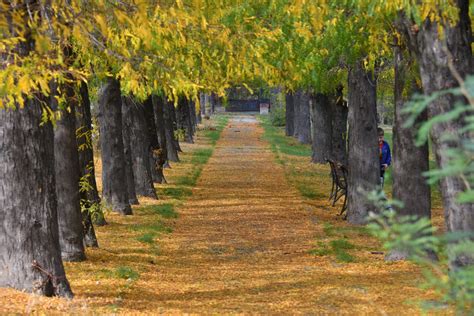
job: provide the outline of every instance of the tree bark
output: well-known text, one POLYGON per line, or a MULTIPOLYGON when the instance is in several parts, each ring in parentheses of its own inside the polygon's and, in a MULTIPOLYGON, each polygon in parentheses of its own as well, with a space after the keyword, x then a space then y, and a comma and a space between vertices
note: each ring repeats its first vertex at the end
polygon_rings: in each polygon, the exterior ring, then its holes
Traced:
POLYGON ((311 144, 311 125, 310 118, 311 120, 310 113, 310 98, 309 93, 303 92, 300 99, 299 116, 299 124, 300 126, 298 135, 298 139, 300 143, 307 144, 311 144))
POLYGON ((156 125, 153 101, 153 97, 151 95, 143 104, 144 108, 147 127, 147 134, 149 141, 150 147, 148 152, 149 156, 150 166, 153 182, 158 183, 164 183, 163 166, 166 160, 161 161, 160 155, 162 151, 160 145, 158 137, 159 132, 156 125))
POLYGON ((177 126, 178 130, 181 130, 184 134, 184 141, 188 143, 194 143, 193 136, 193 132, 192 121, 190 115, 191 111, 190 110, 190 102, 186 97, 181 97, 179 100, 177 110, 177 126))
POLYGON ((167 143, 165 125, 164 114, 164 110, 165 102, 164 98, 153 94, 152 99, 153 109, 158 141, 160 149, 159 154, 157 151, 159 165, 161 168, 161 172, 163 176, 161 183, 167 183, 163 173, 163 169, 167 163, 168 158, 167 143))
POLYGON ((299 121, 300 109, 301 90, 298 90, 294 92, 293 97, 294 119, 293 124, 294 127, 293 132, 293 137, 298 138, 300 127, 299 121))
POLYGON ((168 161, 179 162, 178 150, 176 147, 176 143, 174 131, 175 131, 174 126, 171 109, 171 107, 175 107, 166 100, 164 100, 163 107, 163 116, 165 133, 167 149, 168 161))
POLYGON ((123 98, 123 104, 127 109, 123 112, 124 118, 130 125, 130 142, 134 182, 136 194, 156 199, 157 197, 153 182, 150 163, 151 142, 148 130, 147 121, 145 117, 145 112, 143 104, 139 103, 128 96, 123 98))
POLYGON ((113 78, 108 78, 99 95, 99 114, 98 116, 100 128, 100 136, 102 165, 103 199, 111 206, 113 210, 123 215, 132 215, 132 210, 128 198, 127 186, 126 167, 122 127, 122 102, 119 81, 113 78))
POLYGON ((332 156, 335 160, 347 165, 347 127, 348 111, 347 102, 343 98, 343 91, 342 85, 336 89, 335 99, 333 103, 332 118, 332 138, 331 142, 332 146, 332 156))
MULTIPOLYGON (((449 62, 451 55, 453 66, 462 78, 473 73, 473 63, 471 47, 472 34, 468 0, 456 0, 459 11, 459 22, 455 25, 447 25, 444 29, 443 40, 438 32, 438 23, 426 20, 417 33, 411 26, 411 22, 405 19, 405 34, 410 45, 410 49, 415 52, 419 65, 424 93, 430 95, 435 92, 459 86, 449 67, 449 62)), ((466 186, 460 176, 449 176, 443 178, 440 183, 445 213, 445 223, 449 232, 474 232, 474 220, 473 203, 466 203, 462 204, 457 201, 457 195, 466 190, 466 186)), ((469 133, 460 134, 467 124, 464 116, 456 119, 434 125, 431 131, 431 137, 433 148, 439 168, 444 169, 449 165, 450 159, 446 153, 453 148, 461 148, 463 141, 472 137, 469 133), (445 135, 458 136, 446 139, 445 135)), ((428 114, 430 118, 452 111, 459 101, 466 103, 463 99, 457 98, 452 95, 446 95, 436 99, 428 107, 428 114)), ((455 268, 474 264, 474 256, 463 255, 451 259, 451 266, 455 268)))
POLYGON ((197 123, 196 110, 196 105, 194 101, 195 100, 190 100, 189 107, 189 114, 191 122, 192 130, 192 135, 194 136, 196 132, 197 123))
POLYGON ((60 105, 57 103, 58 89, 58 84, 52 83, 52 94, 50 98, 50 102, 52 109, 60 114, 60 118, 56 122, 56 126, 54 130, 54 153, 57 203, 58 209, 59 239, 61 250, 61 254, 64 261, 81 261, 85 260, 85 251, 83 241, 84 235, 80 202, 79 183, 80 178, 79 167, 79 161, 76 137, 75 116, 75 110, 77 103, 77 96, 70 84, 66 84, 62 88, 65 92, 64 96, 67 104, 60 105))
POLYGON ((332 108, 331 99, 327 94, 318 93, 312 96, 312 110, 313 120, 312 135, 313 133, 312 142, 312 162, 317 163, 326 163, 327 158, 332 158, 332 108))
POLYGON ((126 191, 129 203, 132 205, 138 205, 139 203, 136 192, 135 187, 135 176, 133 170, 133 162, 131 144, 131 123, 129 119, 128 119, 130 108, 122 98, 121 109, 122 107, 122 134, 124 149, 125 172, 126 182, 126 191))
POLYGON ((61 257, 57 213, 57 201, 55 189, 55 182, 53 129, 50 121, 41 125, 41 106, 37 100, 27 100, 23 109, 18 106, 14 109, 0 109, 0 169, 4 175, 0 177, 0 220, 2 224, 0 230, 0 286, 13 288, 48 296, 55 295, 69 297, 73 296, 69 283, 66 277, 61 257), (48 274, 38 269, 40 267, 55 278, 51 278, 48 274), (31 267, 35 262, 37 267, 31 267))
POLYGON ((286 111, 285 118, 286 122, 285 131, 286 136, 293 136, 295 132, 295 126, 294 128, 295 118, 294 97, 294 96, 293 92, 287 92, 286 95, 286 111))
MULTIPOLYGON (((429 170, 429 153, 428 144, 419 147, 415 145, 416 133, 417 127, 407 128, 403 126, 408 115, 402 112, 406 105, 407 101, 404 97, 404 92, 407 87, 406 80, 407 70, 414 64, 408 60, 403 60, 402 48, 397 45, 394 49, 394 64, 395 72, 394 91, 395 119, 393 133, 393 198, 402 202, 404 206, 396 209, 397 214, 401 216, 411 216, 431 218, 431 192, 423 173, 429 170)), ((386 260, 392 261, 409 259, 410 254, 402 250, 395 249, 387 255, 386 260)), ((427 117, 426 110, 418 119, 419 122, 426 121, 427 117)), ((410 90, 408 95, 412 94, 410 90)))
POLYGON ((169 102, 167 103, 170 111, 170 117, 173 128, 173 141, 175 145, 175 147, 178 152, 182 152, 179 141, 174 132, 178 130, 178 125, 177 120, 176 109, 173 102, 169 102))
POLYGON ((348 156, 348 187, 347 192, 348 204, 347 217, 349 222, 355 224, 365 224, 367 215, 370 211, 375 212, 376 208, 366 199, 369 192, 377 189, 380 179, 380 170, 378 152, 378 141, 376 117, 376 87, 374 78, 372 73, 367 72, 363 67, 362 62, 358 62, 349 72, 348 81, 348 100, 349 106, 348 119, 349 123, 348 156))
POLYGON ((105 218, 101 207, 101 203, 97 187, 95 176, 94 157, 92 139, 92 118, 90 106, 90 102, 87 83, 82 82, 80 88, 80 102, 76 112, 76 134, 78 146, 79 167, 81 179, 87 183, 87 188, 81 188, 81 202, 83 214, 84 238, 86 246, 93 247, 98 247, 97 239, 95 235, 93 224, 102 226, 106 224, 105 218))

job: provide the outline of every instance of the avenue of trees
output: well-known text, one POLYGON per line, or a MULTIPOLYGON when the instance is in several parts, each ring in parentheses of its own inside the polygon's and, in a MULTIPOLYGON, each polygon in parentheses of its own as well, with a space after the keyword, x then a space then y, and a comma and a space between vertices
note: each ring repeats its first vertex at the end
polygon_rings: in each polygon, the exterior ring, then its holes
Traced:
MULTIPOLYGON (((167 1, 105 1, 24 0, 1 2, 0 7, 0 179, 0 285, 47 295, 73 296, 63 266, 63 261, 86 260, 84 246, 98 246, 93 226, 106 224, 100 205, 106 205, 119 214, 132 215, 131 204, 138 203, 137 196, 157 197, 152 183, 167 183, 162 169, 179 160, 180 147, 175 130, 181 130, 185 141, 192 143, 197 122, 213 112, 213 104, 231 86, 265 84, 277 92, 286 91, 286 133, 313 146, 312 162, 323 163, 330 157, 348 165, 348 222, 365 225, 369 212, 379 212, 367 199, 367 193, 377 188, 379 180, 379 160, 377 146, 377 93, 381 90, 393 94, 395 109, 394 138, 393 195, 404 203, 396 214, 430 217, 430 191, 423 175, 428 168, 428 147, 415 145, 416 127, 428 120, 452 113, 431 126, 431 140, 438 167, 442 170, 451 166, 450 150, 460 148, 472 137, 472 103, 464 96, 444 93, 424 107, 415 108, 414 126, 406 127, 408 100, 416 93, 433 94, 458 87, 472 72, 470 5, 468 0, 419 2, 415 1, 296 1, 276 0, 254 1, 185 0, 167 1), (93 158, 91 99, 96 102, 103 185, 101 197, 97 190, 93 158), (453 113, 459 102, 471 104, 471 109, 453 113), (386 76, 393 85, 379 85, 379 78, 386 76)), ((473 198, 459 199, 460 194, 471 192, 472 178, 453 172, 439 178, 448 232, 474 232, 473 198)), ((451 262, 454 267, 473 265, 473 256, 456 256, 451 262)))

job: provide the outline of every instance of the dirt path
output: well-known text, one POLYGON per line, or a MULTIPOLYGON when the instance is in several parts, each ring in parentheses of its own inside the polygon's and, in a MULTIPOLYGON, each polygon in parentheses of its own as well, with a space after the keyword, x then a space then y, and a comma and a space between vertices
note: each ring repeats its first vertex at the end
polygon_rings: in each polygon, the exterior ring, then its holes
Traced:
POLYGON ((288 185, 282 168, 274 162, 274 157, 267 142, 260 140, 263 132, 254 117, 232 117, 224 131, 212 157, 203 171, 193 195, 179 211, 180 216, 173 234, 163 242, 161 261, 156 264, 162 271, 153 277, 157 278, 155 291, 159 292, 154 303, 165 311, 169 308, 187 312, 208 313, 235 312, 291 312, 309 310, 315 307, 309 297, 315 295, 315 274, 319 269, 311 256, 306 253, 314 241, 315 224, 297 192, 288 185))

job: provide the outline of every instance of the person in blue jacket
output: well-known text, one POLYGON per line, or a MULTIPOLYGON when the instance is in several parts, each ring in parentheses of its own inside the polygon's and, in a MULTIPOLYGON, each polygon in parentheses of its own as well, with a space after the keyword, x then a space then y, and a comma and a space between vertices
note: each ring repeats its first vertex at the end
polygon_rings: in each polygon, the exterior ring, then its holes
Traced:
POLYGON ((379 153, 380 163, 380 182, 383 189, 384 181, 384 175, 386 170, 387 170, 391 163, 391 153, 389 144, 385 141, 384 140, 384 131, 381 127, 377 129, 378 133, 379 153))

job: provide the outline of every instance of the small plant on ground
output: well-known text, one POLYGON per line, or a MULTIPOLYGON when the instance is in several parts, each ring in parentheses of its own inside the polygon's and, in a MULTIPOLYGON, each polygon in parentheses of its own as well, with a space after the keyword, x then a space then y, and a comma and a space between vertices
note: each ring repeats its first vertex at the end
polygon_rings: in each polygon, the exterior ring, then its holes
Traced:
POLYGON ((139 273, 135 271, 130 267, 126 266, 119 266, 115 271, 116 278, 117 277, 123 279, 129 279, 134 281, 138 279, 139 277, 139 273))
POLYGON ((154 244, 154 238, 157 236, 153 233, 146 233, 142 235, 138 237, 137 236, 137 240, 143 243, 152 244, 154 244))

